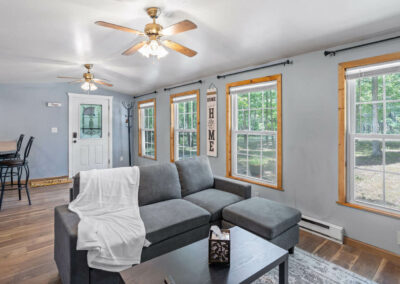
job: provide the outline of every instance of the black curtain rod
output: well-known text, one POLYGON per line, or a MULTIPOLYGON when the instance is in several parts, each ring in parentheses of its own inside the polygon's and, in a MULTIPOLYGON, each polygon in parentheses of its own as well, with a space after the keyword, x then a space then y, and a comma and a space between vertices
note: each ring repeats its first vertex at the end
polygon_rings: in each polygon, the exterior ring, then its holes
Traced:
POLYGON ((193 82, 179 85, 171 87, 165 88, 164 87, 164 91, 168 91, 173 89, 186 86, 196 84, 201 84, 202 82, 202 80, 198 80, 198 81, 193 82))
POLYGON ((217 75, 217 79, 225 78, 226 77, 235 75, 247 72, 258 70, 262 69, 276 66, 289 64, 293 64, 293 61, 287 60, 285 61, 284 61, 277 63, 266 65, 261 66, 250 69, 245 70, 232 73, 221 75, 217 75))
POLYGON ((134 99, 137 98, 148 95, 153 94, 157 94, 157 91, 153 91, 153 92, 148 93, 136 96, 134 96, 134 99))
POLYGON ((336 53, 349 50, 374 44, 385 42, 390 40, 399 39, 400 37, 400 36, 397 36, 393 37, 376 41, 371 42, 358 45, 341 49, 335 50, 331 50, 333 51, 328 50, 324 51, 324 55, 327 56, 329 55, 334 56, 336 55, 336 53))

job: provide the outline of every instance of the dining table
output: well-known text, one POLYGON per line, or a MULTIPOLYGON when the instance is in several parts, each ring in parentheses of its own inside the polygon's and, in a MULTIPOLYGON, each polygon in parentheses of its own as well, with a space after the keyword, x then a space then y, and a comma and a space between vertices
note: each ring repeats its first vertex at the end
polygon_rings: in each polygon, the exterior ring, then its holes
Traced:
POLYGON ((9 153, 16 152, 17 148, 17 141, 15 140, 11 140, 13 141, 0 141, 0 154, 5 154, 9 153))

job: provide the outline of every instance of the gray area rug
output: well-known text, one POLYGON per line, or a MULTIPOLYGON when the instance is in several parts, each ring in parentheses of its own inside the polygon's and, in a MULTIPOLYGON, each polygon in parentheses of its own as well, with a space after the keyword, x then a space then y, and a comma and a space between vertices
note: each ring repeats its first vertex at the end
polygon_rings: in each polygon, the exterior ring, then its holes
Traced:
MULTIPOLYGON (((353 284, 369 283, 368 284, 376 283, 335 264, 318 257, 296 247, 294 254, 289 256, 289 284, 295 283, 326 284, 334 283, 353 284)), ((273 284, 278 283, 279 272, 277 267, 276 268, 252 283, 255 284, 273 284)))

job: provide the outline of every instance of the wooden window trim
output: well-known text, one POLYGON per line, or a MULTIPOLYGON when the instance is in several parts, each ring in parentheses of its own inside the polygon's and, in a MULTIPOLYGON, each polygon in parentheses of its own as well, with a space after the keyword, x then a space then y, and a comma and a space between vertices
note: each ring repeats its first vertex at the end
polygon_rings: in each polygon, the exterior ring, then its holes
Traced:
POLYGON ((170 161, 173 162, 175 161, 175 143, 174 145, 175 139, 174 135, 175 129, 175 124, 174 126, 175 121, 174 106, 173 99, 177 97, 192 95, 196 94, 197 107, 196 112, 197 110, 197 116, 196 114, 197 120, 196 124, 197 136, 197 156, 201 155, 200 154, 200 93, 199 89, 195 90, 192 90, 180 93, 178 93, 170 95, 170 161))
POLYGON ((275 75, 230 83, 226 84, 226 177, 262 186, 274 189, 283 191, 282 184, 282 116, 281 112, 282 108, 282 100, 281 96, 282 90, 281 84, 282 78, 282 74, 277 74, 275 75), (231 140, 232 131, 231 127, 231 113, 232 115, 230 88, 243 85, 255 84, 256 83, 266 82, 269 81, 277 81, 277 185, 273 185, 240 177, 236 177, 232 175, 231 140))
POLYGON ((347 124, 346 117, 347 107, 346 80, 345 75, 346 69, 351 68, 380 63, 396 60, 400 60, 400 52, 371 57, 347 62, 340 63, 338 67, 338 199, 337 204, 353 208, 371 212, 391 217, 400 218, 400 214, 371 207, 357 204, 347 201, 347 157, 346 140, 347 124))
POLYGON ((153 160, 157 160, 157 141, 156 120, 156 99, 154 98, 152 99, 144 100, 138 102, 138 137, 139 141, 138 146, 138 156, 144 158, 150 159, 153 160), (150 103, 151 102, 155 103, 154 104, 153 118, 154 134, 154 157, 147 156, 143 155, 142 150, 142 138, 141 117, 141 105, 146 103, 150 103))

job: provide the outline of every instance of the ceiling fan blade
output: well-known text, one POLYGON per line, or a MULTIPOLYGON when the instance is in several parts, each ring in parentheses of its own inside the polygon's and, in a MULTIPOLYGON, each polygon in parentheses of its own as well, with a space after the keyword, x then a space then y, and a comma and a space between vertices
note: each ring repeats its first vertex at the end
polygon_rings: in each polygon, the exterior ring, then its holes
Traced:
POLYGON ((105 27, 114 29, 122 31, 127 32, 133 33, 139 35, 144 35, 144 33, 137 30, 125 27, 102 21, 96 21, 95 24, 105 27))
POLYGON ((114 85, 105 82, 98 79, 93 79, 94 82, 100 84, 105 85, 109 87, 112 87, 114 85))
POLYGON ((124 55, 130 55, 138 51, 146 42, 147 41, 143 41, 141 42, 140 42, 131 47, 122 53, 124 55))
POLYGON ((67 79, 80 80, 81 78, 72 77, 64 76, 57 76, 57 78, 63 79, 67 79))
POLYGON ((177 34, 197 28, 197 25, 192 22, 188 20, 184 20, 184 21, 179 22, 166 28, 161 31, 162 35, 166 36, 173 35, 177 34))
POLYGON ((197 52, 186 47, 175 42, 168 40, 164 40, 162 43, 167 47, 183 54, 189 57, 192 57, 196 55, 197 53, 197 52))
POLYGON ((85 80, 83 79, 79 79, 81 80, 76 80, 68 83, 70 84, 82 82, 85 80))

